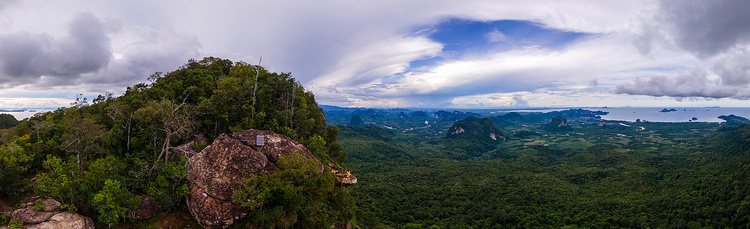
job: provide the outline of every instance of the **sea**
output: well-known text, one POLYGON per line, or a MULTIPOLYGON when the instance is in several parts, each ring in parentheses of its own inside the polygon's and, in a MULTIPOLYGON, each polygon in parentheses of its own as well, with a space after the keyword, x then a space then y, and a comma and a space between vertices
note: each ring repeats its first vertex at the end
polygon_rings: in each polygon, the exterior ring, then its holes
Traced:
MULTIPOLYGON (((601 115, 602 119, 606 120, 635 122, 637 120, 655 122, 724 122, 724 120, 717 118, 722 115, 734 115, 750 119, 750 107, 657 107, 617 107, 615 108, 606 107, 602 108, 580 108, 595 111, 605 111, 610 113, 606 115, 601 115), (674 109, 676 111, 664 112, 659 112, 665 109, 668 110, 674 109)), ((572 108, 558 108, 554 109, 538 109, 516 110, 504 110, 495 113, 519 112, 546 112, 566 110, 572 108)))
POLYGON ((16 119, 20 121, 33 116, 38 113, 42 113, 50 111, 52 111, 55 109, 47 108, 44 108, 40 109, 9 109, 1 111, 0 110, 0 114, 4 113, 5 114, 9 114, 13 115, 16 119), (8 111, 8 110, 12 110, 13 111, 8 111))
POLYGON ((642 121, 659 122, 724 122, 724 120, 717 118, 722 115, 734 115, 747 118, 750 118, 750 108, 724 107, 676 107, 656 108, 652 107, 644 108, 625 107, 621 108, 609 108, 593 109, 589 108, 589 110, 599 110, 609 112, 607 115, 601 115, 602 119, 609 120, 634 121, 638 119, 642 121), (674 109, 676 111, 664 112, 660 112, 665 109, 668 110, 674 109))

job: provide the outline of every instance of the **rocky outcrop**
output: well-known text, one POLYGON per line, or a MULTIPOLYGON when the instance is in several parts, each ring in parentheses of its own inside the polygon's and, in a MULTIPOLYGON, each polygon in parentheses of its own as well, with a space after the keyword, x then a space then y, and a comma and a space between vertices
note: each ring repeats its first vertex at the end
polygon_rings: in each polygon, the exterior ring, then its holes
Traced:
POLYGON ((190 158, 191 167, 188 178, 190 194, 187 198, 188 207, 191 213, 201 225, 207 228, 222 228, 232 224, 236 220, 245 216, 250 209, 242 207, 240 203, 232 200, 232 198, 244 183, 243 179, 248 178, 257 173, 274 171, 278 168, 266 158, 263 153, 243 144, 238 140, 222 134, 214 142, 199 153, 190 158))
POLYGON ((337 170, 333 169, 332 172, 334 175, 336 179, 336 183, 345 186, 349 186, 357 183, 357 178, 348 171, 346 170, 337 170))
MULTIPOLYGON (((38 205, 34 201, 24 204, 22 208, 13 211, 11 218, 14 218, 25 225, 24 228, 29 229, 54 229, 58 228, 85 229, 93 229, 94 227, 93 221, 89 218, 78 214, 74 212, 61 212, 61 203, 52 199, 44 199, 41 203, 41 211, 34 210, 33 208, 38 205)), ((36 197, 32 199, 40 199, 42 198, 36 197)))
POLYGON ((61 212, 51 217, 48 221, 39 224, 31 225, 24 228, 28 229, 95 229, 93 221, 89 218, 78 214, 74 212, 61 212))
POLYGON ((149 196, 143 196, 143 197, 139 206, 138 211, 129 213, 125 216, 128 218, 143 220, 150 218, 158 212, 161 206, 158 201, 154 198, 149 196))
MULTIPOLYGON (((286 136, 278 134, 272 131, 251 129, 234 133, 230 136, 223 134, 216 138, 212 144, 190 158, 191 167, 189 171, 188 184, 191 192, 187 197, 187 205, 194 218, 205 228, 226 228, 258 206, 248 207, 242 207, 241 203, 231 199, 244 184, 243 180, 261 172, 269 174, 279 169, 276 165, 280 157, 294 153, 299 153, 308 159, 317 158, 305 146, 286 136)), ((350 185, 356 183, 356 178, 344 170, 337 178, 338 183, 342 185, 350 185)), ((324 172, 324 166, 319 164, 320 171, 324 172)))
POLYGON ((13 212, 11 217, 16 219, 24 224, 36 224, 44 222, 48 220, 58 212, 53 212, 35 211, 32 206, 28 206, 14 211, 13 212))
POLYGON ((272 131, 266 130, 261 130, 251 129, 233 133, 233 137, 248 146, 263 153, 271 162, 276 163, 280 157, 295 152, 302 154, 306 158, 316 158, 306 147, 287 136, 278 134, 272 131), (258 136, 263 136, 263 146, 258 145, 258 136))

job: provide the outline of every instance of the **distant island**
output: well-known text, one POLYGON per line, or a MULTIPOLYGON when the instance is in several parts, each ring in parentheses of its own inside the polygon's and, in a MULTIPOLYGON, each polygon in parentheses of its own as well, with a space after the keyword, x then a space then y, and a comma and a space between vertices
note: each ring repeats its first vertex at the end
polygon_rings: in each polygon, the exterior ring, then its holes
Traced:
POLYGON ((26 110, 22 109, 0 109, 0 112, 23 112, 26 110))
POLYGON ((677 111, 677 110, 673 108, 669 109, 663 108, 665 109, 663 109, 660 111, 658 112, 672 112, 677 111))

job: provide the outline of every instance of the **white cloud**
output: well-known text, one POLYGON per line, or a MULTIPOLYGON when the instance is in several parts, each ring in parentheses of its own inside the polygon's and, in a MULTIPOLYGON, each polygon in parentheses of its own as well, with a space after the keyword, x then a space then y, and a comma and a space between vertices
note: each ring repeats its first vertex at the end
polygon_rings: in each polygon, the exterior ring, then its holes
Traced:
POLYGON ((488 43, 495 43, 507 40, 506 35, 499 31, 495 28, 494 30, 487 33, 484 36, 488 43))
MULTIPOLYGON (((100 21, 107 42, 95 50, 106 50, 106 56, 98 55, 98 63, 67 71, 68 77, 55 77, 37 71, 52 72, 61 62, 46 64, 51 67, 29 70, 38 78, 1 76, 6 88, 23 84, 35 89, 46 88, 98 92, 123 90, 127 86, 140 82, 155 71, 172 71, 190 59, 209 55, 254 63, 263 55, 263 65, 273 71, 290 72, 315 94, 319 102, 343 105, 418 106, 459 105, 454 98, 505 92, 508 103, 523 104, 520 100, 512 100, 514 95, 533 106, 543 104, 534 101, 534 93, 543 93, 550 101, 563 92, 546 94, 540 91, 580 91, 604 93, 618 85, 627 85, 637 77, 646 78, 656 75, 666 75, 677 82, 676 73, 685 69, 704 69, 709 83, 734 84, 748 83, 747 44, 750 32, 744 12, 746 2, 731 0, 709 1, 597 1, 577 0, 554 2, 541 0, 519 1, 455 1, 451 0, 399 1, 304 1, 291 3, 280 1, 229 1, 207 2, 166 0, 162 1, 135 0, 126 2, 92 1, 53 2, 37 0, 0 1, 0 37, 28 36, 39 44, 53 44, 79 33, 66 31, 68 21, 80 12, 89 12, 100 21), (428 39, 414 29, 438 24, 452 18, 480 21, 511 20, 529 21, 549 29, 593 34, 582 41, 554 49, 532 46, 482 53, 454 55, 442 51, 442 45, 428 39), (439 55, 436 65, 413 70, 408 63, 439 55), (720 26, 701 26, 710 22, 720 26), (595 89, 587 86, 595 81, 595 89)), ((490 43, 503 41, 506 36, 499 31, 492 31, 483 37, 490 43)), ((472 103, 494 104, 475 97, 472 103)), ((35 47, 26 47, 27 54, 34 54, 35 47)), ((67 60, 83 63, 81 58, 71 58, 67 60)), ((0 55, 15 53, 6 48, 0 55)))

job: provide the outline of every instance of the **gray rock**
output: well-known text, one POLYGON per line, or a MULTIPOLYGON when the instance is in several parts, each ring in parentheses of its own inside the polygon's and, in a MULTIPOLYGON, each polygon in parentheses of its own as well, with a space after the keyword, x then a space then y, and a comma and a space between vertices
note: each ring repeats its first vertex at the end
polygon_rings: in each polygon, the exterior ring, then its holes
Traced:
POLYGON ((12 219, 15 218, 20 222, 27 224, 36 224, 41 223, 50 219, 57 212, 40 212, 33 210, 33 206, 27 206, 27 207, 15 210, 12 214, 12 219))
POLYGON ((74 212, 62 212, 52 216, 47 222, 31 225, 24 228, 28 229, 94 229, 94 225, 93 221, 89 218, 78 214, 74 212))
POLYGON ((191 213, 201 225, 207 228, 222 228, 233 224, 235 220, 244 217, 251 208, 242 207, 240 203, 231 199, 243 185, 244 179, 260 172, 270 172, 276 170, 276 166, 267 159, 265 155, 233 138, 223 134, 213 141, 214 142, 199 153, 190 158, 191 168, 189 172, 188 184, 191 192, 187 197, 188 207, 191 213))
POLYGON ((43 211, 48 212, 61 211, 61 203, 53 199, 47 199, 43 201, 43 211))

